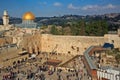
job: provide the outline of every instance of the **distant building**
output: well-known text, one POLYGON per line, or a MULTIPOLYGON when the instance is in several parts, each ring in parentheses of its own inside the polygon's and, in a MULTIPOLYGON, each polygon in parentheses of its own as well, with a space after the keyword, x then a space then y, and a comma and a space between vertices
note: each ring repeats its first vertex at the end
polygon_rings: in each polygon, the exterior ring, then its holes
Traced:
POLYGON ((22 23, 20 24, 15 24, 15 27, 21 28, 22 29, 24 33, 28 33, 33 34, 37 28, 38 24, 37 26, 37 23, 34 22, 35 17, 33 13, 31 12, 27 12, 23 15, 22 19, 22 23))
POLYGON ((17 24, 15 25, 21 28, 37 28, 37 23, 34 22, 35 17, 33 13, 31 12, 27 12, 23 15, 22 19, 22 23, 21 24, 17 24))
POLYGON ((103 67, 105 68, 98 69, 97 72, 98 80, 120 80, 120 70, 111 68, 112 67, 103 67))
POLYGON ((3 14, 3 25, 5 26, 9 25, 9 16, 7 11, 5 10, 3 14))
MULTIPOLYGON (((3 33, 3 32, 12 28, 12 25, 9 24, 9 16, 7 11, 5 10, 4 9, 2 20, 3 18, 3 25, 0 25, 0 33, 3 33)), ((2 34, 0 34, 0 35, 1 35, 2 34)))
MULTIPOLYGON (((98 52, 106 51, 106 49, 101 47, 95 46, 90 46, 84 53, 84 55, 83 60, 86 68, 89 76, 90 76, 92 80, 120 80, 120 68, 113 67, 107 66, 103 66, 99 64, 99 65, 95 63, 95 60, 98 60, 94 58, 96 57, 91 57, 96 54, 94 53, 96 52, 100 51, 98 52)), ((99 53, 100 55, 104 53, 99 53)), ((99 63, 98 61, 97 63, 99 63)))

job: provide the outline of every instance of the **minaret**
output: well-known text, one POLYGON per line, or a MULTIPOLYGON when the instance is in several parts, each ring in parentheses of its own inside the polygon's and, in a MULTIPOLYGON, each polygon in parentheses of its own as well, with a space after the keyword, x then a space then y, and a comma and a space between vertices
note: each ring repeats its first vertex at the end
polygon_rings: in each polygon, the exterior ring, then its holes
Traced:
POLYGON ((9 16, 7 11, 5 10, 4 9, 3 18, 3 24, 4 26, 9 25, 9 16))

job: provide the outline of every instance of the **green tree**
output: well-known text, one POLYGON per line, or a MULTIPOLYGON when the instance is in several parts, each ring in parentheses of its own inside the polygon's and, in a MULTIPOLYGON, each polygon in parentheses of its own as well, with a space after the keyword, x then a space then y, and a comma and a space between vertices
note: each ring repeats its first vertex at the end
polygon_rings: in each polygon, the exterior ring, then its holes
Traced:
POLYGON ((84 20, 80 20, 78 23, 78 26, 77 26, 80 31, 79 30, 79 35, 85 35, 85 31, 86 25, 84 20))
POLYGON ((73 22, 72 23, 70 26, 72 35, 73 34, 74 35, 85 35, 85 21, 83 20, 79 20, 81 21, 73 22))
POLYGON ((86 34, 87 35, 91 35, 98 36, 102 36, 107 33, 108 33, 108 26, 106 21, 102 20, 97 20, 99 21, 91 21, 86 24, 86 32, 85 30, 86 34))
POLYGON ((56 26, 53 25, 51 28, 50 33, 54 35, 58 35, 59 33, 58 28, 57 30, 56 26))

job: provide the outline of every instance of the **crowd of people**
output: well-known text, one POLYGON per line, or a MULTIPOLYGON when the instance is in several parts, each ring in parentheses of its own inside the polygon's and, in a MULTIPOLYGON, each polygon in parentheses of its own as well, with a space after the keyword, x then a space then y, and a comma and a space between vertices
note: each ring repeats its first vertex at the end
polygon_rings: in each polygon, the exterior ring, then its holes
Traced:
MULTIPOLYGON (((32 59, 24 58, 23 59, 16 61, 14 61, 12 65, 2 69, 0 69, 0 75, 2 78, 2 80, 88 80, 83 77, 88 73, 86 71, 85 73, 84 64, 82 63, 82 59, 79 57, 73 60, 68 64, 73 65, 74 65, 73 67, 69 67, 69 65, 65 67, 52 66, 52 65, 43 64, 43 61, 46 61, 47 59, 45 56, 45 54, 41 54, 42 56, 43 57, 30 58, 32 59), (81 64, 83 66, 80 68, 81 64), (80 69, 78 69, 79 67, 80 69)), ((54 55, 55 55, 56 58, 56 54, 51 54, 54 55)))

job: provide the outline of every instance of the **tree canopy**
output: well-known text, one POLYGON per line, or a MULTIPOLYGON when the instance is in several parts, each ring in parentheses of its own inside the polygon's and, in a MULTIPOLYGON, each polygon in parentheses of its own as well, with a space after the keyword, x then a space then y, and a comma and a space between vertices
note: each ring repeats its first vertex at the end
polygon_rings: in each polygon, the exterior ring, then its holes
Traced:
POLYGON ((58 30, 57 26, 53 25, 51 28, 51 29, 50 33, 56 35, 62 34, 62 35, 66 34, 67 31, 68 33, 67 29, 64 29, 64 28, 69 27, 70 29, 71 30, 68 29, 70 32, 69 31, 70 35, 74 35, 87 36, 103 36, 103 35, 108 33, 108 25, 106 21, 104 20, 95 20, 97 21, 92 20, 90 21, 80 20, 78 21, 72 21, 63 25, 65 26, 61 28, 63 29, 59 30, 58 30))

